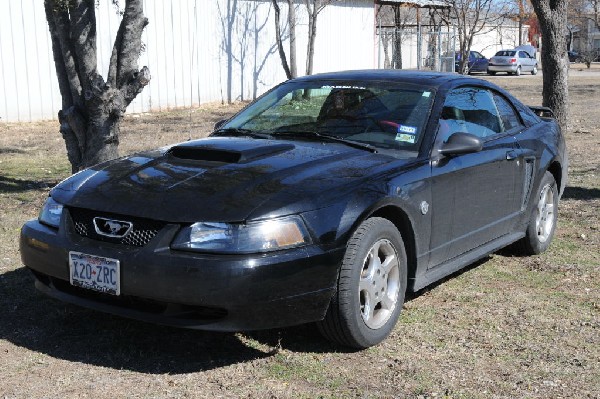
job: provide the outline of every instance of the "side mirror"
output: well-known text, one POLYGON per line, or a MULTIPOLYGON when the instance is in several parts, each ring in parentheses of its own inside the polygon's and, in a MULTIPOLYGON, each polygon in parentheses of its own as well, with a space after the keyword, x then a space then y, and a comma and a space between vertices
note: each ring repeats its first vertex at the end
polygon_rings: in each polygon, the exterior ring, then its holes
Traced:
POLYGON ((214 128, 215 131, 219 129, 227 120, 226 119, 222 119, 215 123, 214 128))
POLYGON ((483 143, 480 138, 472 134, 468 133, 457 132, 452 134, 439 150, 440 154, 448 156, 456 155, 479 152, 483 147, 483 143))

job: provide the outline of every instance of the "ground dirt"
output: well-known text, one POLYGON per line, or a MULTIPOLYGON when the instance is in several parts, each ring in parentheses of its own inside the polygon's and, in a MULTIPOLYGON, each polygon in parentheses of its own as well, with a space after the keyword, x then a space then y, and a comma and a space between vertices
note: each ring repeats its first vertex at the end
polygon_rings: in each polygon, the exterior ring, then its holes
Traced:
MULTIPOLYGON (((370 398, 600 398, 600 71, 573 66, 570 73, 570 124, 566 135, 570 158, 570 180, 560 205, 558 230, 550 250, 538 257, 515 257, 507 250, 500 251, 435 285, 410 296, 392 335, 380 345, 364 351, 348 351, 323 341, 312 325, 250 333, 214 333, 174 329, 128 320, 60 303, 35 292, 31 275, 21 265, 18 248, 19 228, 25 220, 35 217, 50 187, 70 174, 64 146, 55 121, 26 124, 0 124, 0 398, 112 398, 116 397, 147 398, 219 397, 280 398, 349 397, 370 398)), ((206 135, 214 123, 239 109, 240 105, 231 106, 210 105, 197 109, 127 116, 122 127, 121 154, 125 154, 206 135)), ((498 76, 486 78, 506 88, 527 104, 541 105, 542 77, 538 76, 498 76)))

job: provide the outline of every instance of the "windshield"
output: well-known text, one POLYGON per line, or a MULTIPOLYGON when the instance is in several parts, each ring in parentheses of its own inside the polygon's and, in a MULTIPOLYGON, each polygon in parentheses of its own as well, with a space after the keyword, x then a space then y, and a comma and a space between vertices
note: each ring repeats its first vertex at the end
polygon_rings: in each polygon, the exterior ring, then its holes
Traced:
POLYGON ((379 149, 403 150, 414 153, 418 150, 434 96, 430 89, 404 84, 396 84, 388 82, 322 81, 299 82, 284 83, 269 92, 221 127, 218 131, 234 130, 267 134, 272 138, 296 136, 306 139, 317 139, 330 136, 358 143, 364 143, 379 149))
POLYGON ((494 55, 497 56, 501 56, 510 57, 514 56, 516 52, 515 51, 511 51, 501 50, 503 51, 499 51, 494 55))

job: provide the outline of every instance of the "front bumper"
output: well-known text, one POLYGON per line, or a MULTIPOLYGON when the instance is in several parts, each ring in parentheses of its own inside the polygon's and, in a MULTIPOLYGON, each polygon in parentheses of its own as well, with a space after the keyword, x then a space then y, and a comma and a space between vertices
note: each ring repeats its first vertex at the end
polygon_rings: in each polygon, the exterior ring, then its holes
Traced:
POLYGON ((60 229, 56 230, 32 220, 26 223, 21 230, 20 246, 23 263, 35 273, 37 289, 57 299, 94 309, 135 319, 182 327, 208 330, 235 331, 274 328, 322 320, 336 287, 338 269, 344 253, 344 248, 326 251, 316 245, 266 254, 240 255, 213 255, 171 250, 169 245, 178 230, 179 225, 168 225, 144 247, 136 248, 92 240, 78 235, 67 220, 68 214, 63 217, 60 229), (74 251, 117 259, 121 262, 121 295, 117 296, 99 293, 69 285, 68 251, 74 251))
POLYGON ((488 64, 487 70, 490 72, 502 72, 515 73, 517 70, 518 65, 516 64, 504 65, 488 64))

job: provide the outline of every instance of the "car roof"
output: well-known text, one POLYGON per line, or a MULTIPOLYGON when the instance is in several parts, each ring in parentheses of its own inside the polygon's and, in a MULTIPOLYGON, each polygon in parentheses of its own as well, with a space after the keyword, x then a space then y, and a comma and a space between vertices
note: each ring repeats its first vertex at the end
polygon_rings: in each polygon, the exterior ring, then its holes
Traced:
POLYGON ((357 70, 334 72, 324 73, 301 77, 293 80, 297 81, 330 80, 379 81, 387 81, 399 83, 405 83, 424 86, 434 88, 447 85, 449 83, 466 79, 475 79, 454 73, 445 73, 425 71, 413 71, 385 69, 376 69, 374 70, 357 70))

